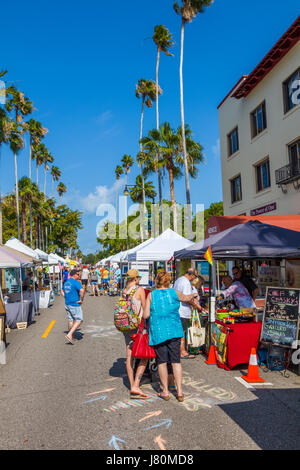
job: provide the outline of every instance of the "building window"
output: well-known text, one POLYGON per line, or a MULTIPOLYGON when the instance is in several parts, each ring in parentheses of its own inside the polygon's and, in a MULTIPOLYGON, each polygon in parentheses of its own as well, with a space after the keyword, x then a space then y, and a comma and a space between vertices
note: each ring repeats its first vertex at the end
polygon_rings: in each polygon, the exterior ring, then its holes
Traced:
POLYGON ((293 167, 297 167, 297 169, 300 165, 300 138, 298 141, 290 145, 289 144, 288 150, 289 148, 289 160, 293 167))
POLYGON ((251 132, 252 138, 256 137, 259 134, 265 129, 267 128, 266 109, 265 100, 261 105, 256 108, 251 114, 251 132))
POLYGON ((238 176, 230 181, 231 185, 231 200, 232 204, 233 204, 242 200, 242 196, 241 179, 241 175, 238 176))
POLYGON ((259 192, 271 186, 270 174, 270 170, 269 159, 268 159, 255 166, 256 172, 256 176, 257 192, 259 192))
POLYGON ((228 156, 230 156, 237 152, 239 149, 239 142, 238 131, 238 127, 237 127, 227 136, 228 144, 228 156))
POLYGON ((286 113, 292 109, 299 104, 299 97, 300 77, 300 68, 283 83, 284 110, 284 113, 286 113))

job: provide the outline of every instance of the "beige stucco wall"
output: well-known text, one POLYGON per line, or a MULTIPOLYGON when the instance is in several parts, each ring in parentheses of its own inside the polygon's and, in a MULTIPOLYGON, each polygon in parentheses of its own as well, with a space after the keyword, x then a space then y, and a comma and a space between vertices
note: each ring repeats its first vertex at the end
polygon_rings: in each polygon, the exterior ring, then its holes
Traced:
POLYGON ((276 202, 277 210, 269 213, 269 215, 282 214, 300 213, 300 190, 295 190, 292 183, 287 186, 288 191, 286 195, 275 185, 275 171, 289 163, 287 145, 300 138, 300 105, 284 115, 282 83, 300 67, 300 40, 289 52, 248 96, 239 100, 229 97, 219 109, 219 120, 222 172, 223 196, 225 215, 238 215, 242 213, 250 214, 250 210, 276 202), (250 113, 264 101, 266 100, 267 129, 255 138, 251 140, 250 113), (271 187, 258 193, 256 191, 256 181, 254 165, 269 156, 270 164, 271 187), (241 173, 242 185, 242 201, 231 205, 231 195, 230 180, 241 173), (239 151, 234 155, 228 158, 227 143, 227 136, 237 125, 239 130, 239 151))

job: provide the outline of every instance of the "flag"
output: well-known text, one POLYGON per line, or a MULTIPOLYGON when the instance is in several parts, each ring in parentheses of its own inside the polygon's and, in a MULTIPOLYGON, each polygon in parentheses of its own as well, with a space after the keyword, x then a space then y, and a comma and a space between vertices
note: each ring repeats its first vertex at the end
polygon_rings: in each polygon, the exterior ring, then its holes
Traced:
POLYGON ((210 245, 204 256, 207 261, 212 265, 213 264, 212 253, 210 245))

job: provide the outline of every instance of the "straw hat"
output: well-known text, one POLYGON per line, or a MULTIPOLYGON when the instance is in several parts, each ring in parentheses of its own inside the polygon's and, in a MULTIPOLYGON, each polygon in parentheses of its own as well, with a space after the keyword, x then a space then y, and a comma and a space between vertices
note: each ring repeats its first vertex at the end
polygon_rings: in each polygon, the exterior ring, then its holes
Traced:
POLYGON ((130 269, 129 271, 128 269, 127 275, 128 277, 133 279, 134 278, 138 277, 141 278, 140 274, 139 273, 136 269, 130 269))

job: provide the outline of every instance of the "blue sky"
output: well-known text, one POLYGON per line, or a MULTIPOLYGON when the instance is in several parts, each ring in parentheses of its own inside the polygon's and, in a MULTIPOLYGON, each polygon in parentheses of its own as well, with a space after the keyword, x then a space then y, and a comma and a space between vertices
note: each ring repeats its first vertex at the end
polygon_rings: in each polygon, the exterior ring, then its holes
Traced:
MULTIPOLYGON (((115 201, 114 170, 124 154, 136 155, 138 148, 141 102, 135 96, 135 86, 139 78, 155 79, 156 51, 152 38, 155 24, 164 24, 174 35, 173 57, 161 56, 160 82, 163 92, 160 102, 160 122, 168 120, 174 128, 180 125, 179 78, 180 20, 173 10, 173 0, 152 0, 151 4, 137 0, 108 2, 100 0, 40 2, 15 0, 11 5, 7 2, 1 6, 0 53, 0 69, 8 68, 7 80, 12 82, 33 100, 36 110, 32 116, 50 130, 44 142, 55 158, 55 163, 62 171, 62 180, 69 190, 64 199, 72 208, 82 210, 84 227, 79 236, 80 247, 85 253, 93 251, 98 247, 96 240, 96 226, 99 221, 95 211, 99 203, 115 201)), ((199 178, 191 183, 191 196, 194 203, 204 203, 207 208, 211 203, 222 200, 221 173, 218 145, 219 134, 217 106, 242 74, 249 74, 257 64, 299 15, 299 2, 295 0, 283 3, 278 0, 216 0, 213 5, 186 27, 184 59, 184 83, 185 117, 194 132, 194 138, 203 145, 206 161, 200 169, 199 178)), ((1 189, 4 194, 12 190, 14 183, 13 155, 5 148, 2 152, 1 173, 1 189)), ((155 105, 152 110, 145 110, 144 134, 156 126, 155 105)), ((28 145, 19 157, 19 176, 28 175, 28 145)), ((175 195, 178 202, 185 202, 185 188, 183 179, 175 184, 175 195)), ((129 183, 133 184, 138 171, 136 166, 129 176, 129 183)), ((164 196, 169 199, 169 188, 167 179, 164 185, 164 196)), ((48 194, 51 194, 51 183, 48 175, 48 194)))

